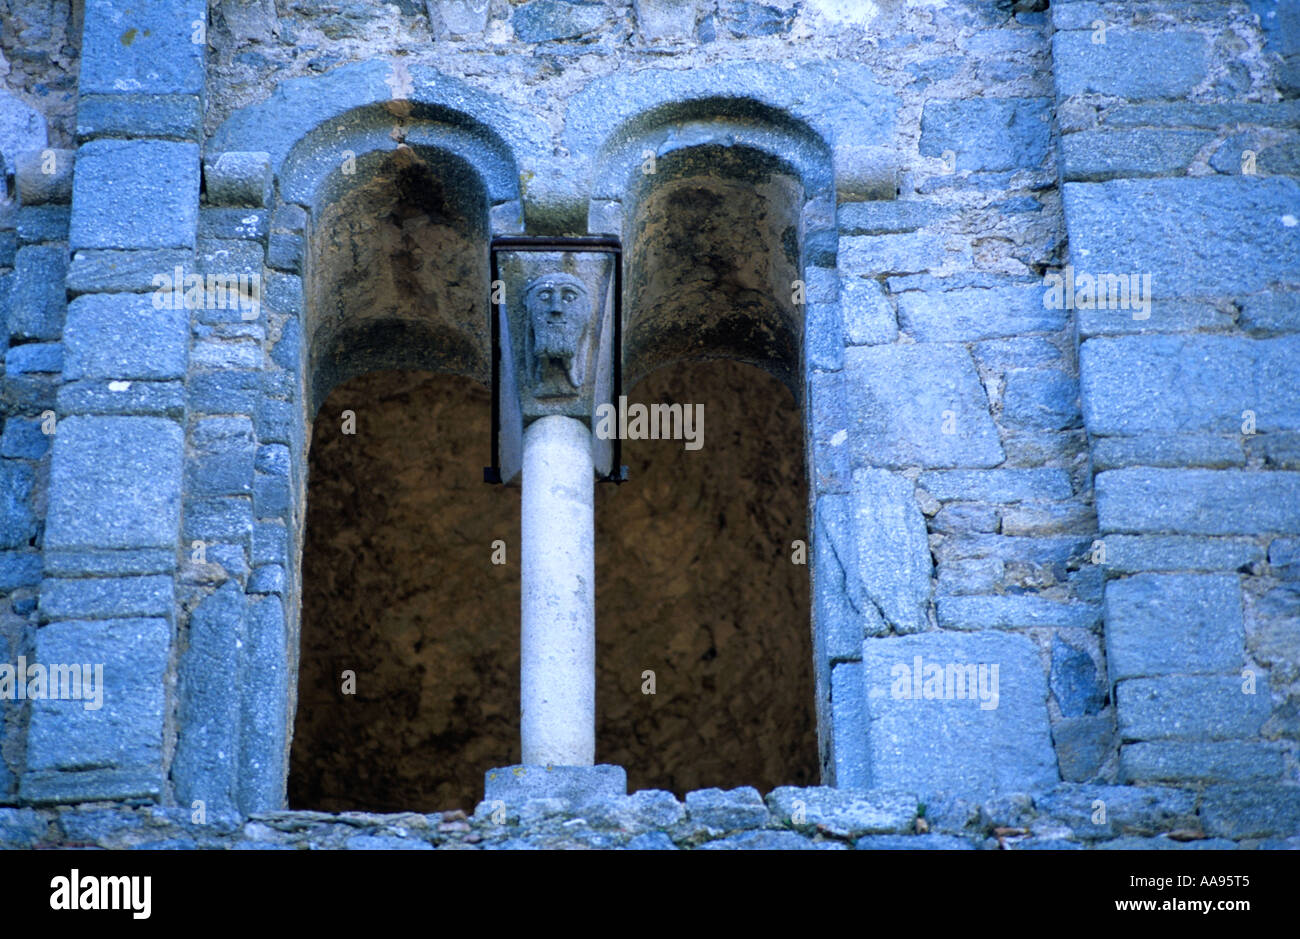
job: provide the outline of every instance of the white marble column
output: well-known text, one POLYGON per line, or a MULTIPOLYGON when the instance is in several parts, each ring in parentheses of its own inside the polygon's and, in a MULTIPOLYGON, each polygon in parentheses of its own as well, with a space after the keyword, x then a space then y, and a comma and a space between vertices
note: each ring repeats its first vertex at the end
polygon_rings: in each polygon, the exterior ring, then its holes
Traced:
POLYGON ((524 432, 522 479, 522 549, 521 735, 523 764, 590 766, 595 762, 594 477, 590 431, 581 420, 552 414, 532 422, 524 432))

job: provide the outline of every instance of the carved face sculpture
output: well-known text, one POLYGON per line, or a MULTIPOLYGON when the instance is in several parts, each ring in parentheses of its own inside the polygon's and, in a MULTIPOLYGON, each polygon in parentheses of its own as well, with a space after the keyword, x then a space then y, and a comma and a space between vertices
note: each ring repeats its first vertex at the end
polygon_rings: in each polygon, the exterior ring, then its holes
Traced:
POLYGON ((592 304, 586 286, 575 276, 563 273, 550 273, 536 278, 526 287, 524 301, 532 339, 532 367, 537 397, 573 394, 583 386, 588 345, 587 336, 592 317, 592 304))

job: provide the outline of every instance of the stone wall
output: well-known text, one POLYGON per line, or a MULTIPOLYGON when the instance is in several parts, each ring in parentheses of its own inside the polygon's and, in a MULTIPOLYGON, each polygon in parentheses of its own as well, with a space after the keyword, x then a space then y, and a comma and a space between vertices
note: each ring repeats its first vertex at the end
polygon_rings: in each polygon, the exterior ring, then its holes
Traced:
POLYGON ((1257 790, 1227 787, 1202 793, 1162 786, 1128 787, 1064 784, 1035 796, 1014 792, 986 802, 947 797, 920 803, 914 794, 888 791, 859 792, 819 787, 776 787, 764 797, 754 788, 692 790, 682 800, 661 789, 575 801, 558 798, 529 799, 518 805, 482 801, 473 812, 373 814, 302 811, 238 815, 202 814, 182 807, 126 806, 106 802, 55 808, 0 808, 0 848, 87 848, 165 850, 219 849, 254 850, 757 850, 1300 850, 1300 801, 1273 799, 1257 790))
MULTIPOLYGON (((0 467, 2 623, 9 659, 83 656, 118 664, 111 722, 62 702, 4 703, 0 803, 139 798, 249 813, 282 807, 297 666, 300 557, 310 422, 328 390, 317 334, 322 223, 359 181, 386 181, 403 159, 434 167, 453 192, 482 191, 484 227, 493 233, 619 231, 632 258, 675 256, 646 234, 659 186, 710 173, 736 181, 779 178, 794 218, 783 244, 764 243, 802 274, 795 352, 765 363, 797 393, 807 440, 814 683, 822 783, 842 789, 905 789, 927 804, 1024 791, 1041 808, 1060 784, 1166 786, 1205 818, 1294 805, 1298 776, 1300 465, 1295 371, 1300 248, 1299 15, 1293 2, 885 2, 690 0, 374 3, 244 0, 139 3, 93 0, 46 16, 10 8, 0 48, 17 62, 8 86, 29 105, 1 145, 17 189, 0 236, 0 295, 8 306, 0 467), (153 276, 177 270, 262 276, 264 308, 249 320, 237 310, 155 310, 153 276), (1050 304, 1044 277, 1082 273, 1149 284, 1148 305, 1050 304), (925 692, 925 665, 999 666, 998 704, 925 692), (75 125, 56 91, 71 69, 78 73, 75 125), (17 155, 55 144, 52 173, 17 155), (639 169, 649 151, 665 175, 639 169)), ((789 318, 783 295, 750 303, 751 326, 789 318)), ((1292 834, 1294 815, 1264 821, 1234 838, 1292 834)), ((719 310, 741 295, 725 283, 698 294, 719 310)))
POLYGON ((1286 565, 1300 511, 1295 383, 1300 280, 1297 171, 1300 152, 1294 79, 1285 63, 1300 48, 1295 5, 1274 3, 1139 5, 1064 3, 1053 7, 1053 58, 1070 263, 1076 271, 1151 274, 1150 308, 1079 310, 1078 327, 1081 391, 1097 502, 1099 564, 1104 572, 1106 669, 1117 699, 1120 741, 1118 779, 1126 783, 1296 783, 1296 645, 1300 599, 1286 565), (1159 70, 1114 69, 1115 58, 1165 63, 1159 70), (1104 37, 1092 23, 1100 11, 1109 27, 1104 37))

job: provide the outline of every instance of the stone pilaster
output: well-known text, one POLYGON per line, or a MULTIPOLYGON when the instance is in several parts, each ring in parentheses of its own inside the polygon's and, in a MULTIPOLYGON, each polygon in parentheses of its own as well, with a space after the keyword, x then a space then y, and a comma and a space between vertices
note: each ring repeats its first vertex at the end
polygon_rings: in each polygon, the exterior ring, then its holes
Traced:
POLYGON ((75 298, 68 309, 52 460, 41 620, 34 647, 38 661, 104 663, 104 706, 93 712, 74 699, 33 702, 21 798, 36 802, 167 796, 168 729, 172 707, 169 677, 177 624, 174 577, 181 550, 181 488, 185 438, 184 381, 188 364, 188 318, 174 304, 160 303, 156 277, 192 267, 198 218, 200 119, 205 78, 206 4, 199 0, 136 2, 93 0, 86 4, 78 108, 78 140, 67 241, 72 257, 65 284, 75 298))

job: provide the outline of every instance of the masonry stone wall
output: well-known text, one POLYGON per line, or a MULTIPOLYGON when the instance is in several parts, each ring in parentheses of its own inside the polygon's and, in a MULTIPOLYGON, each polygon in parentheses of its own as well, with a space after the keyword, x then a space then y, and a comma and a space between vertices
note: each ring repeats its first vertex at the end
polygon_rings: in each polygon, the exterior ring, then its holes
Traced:
MULTIPOLYGON (((14 9, 0 49, 24 63, 6 76, 13 105, 0 146, 15 181, 0 245, 7 327, 1 472, 3 633, 10 657, 110 662, 112 710, 95 717, 72 701, 4 702, 0 802, 26 806, 131 799, 245 814, 282 809, 296 671, 301 539, 310 420, 336 374, 321 367, 321 221, 359 185, 387 185, 402 160, 433 168, 449 192, 480 192, 485 233, 620 233, 630 257, 675 258, 665 276, 687 268, 669 227, 644 224, 675 179, 710 175, 750 194, 775 179, 789 196, 785 256, 806 294, 796 305, 775 290, 749 305, 750 322, 789 341, 763 348, 710 335, 715 351, 764 364, 797 392, 808 438, 814 672, 823 786, 904 793, 917 805, 982 804, 1020 792, 1023 820, 1053 819, 1060 799, 1173 800, 1177 825, 1131 832, 1283 841, 1300 830, 1300 561, 1300 402, 1296 395, 1300 281, 1300 12, 1294 2, 883 2, 694 0, 366 3, 253 0, 87 3, 46 18, 14 9), (261 276, 262 311, 154 309, 154 275, 176 271, 261 276), (926 693, 925 665, 998 665, 998 705, 926 693), (1073 291, 1079 274, 1140 287, 1145 303, 1099 306, 1073 291), (1069 281, 1073 303, 1050 303, 1051 277, 1069 281), (75 116, 54 91, 76 72, 75 116), (52 152, 52 173, 29 154, 52 152)), ((32 842, 69 840, 69 810, 18 808, 10 816, 32 842)), ((645 363, 673 336, 668 320, 647 326, 645 363)), ((405 351, 378 346, 356 368, 395 364, 405 351)), ((472 355, 440 367, 479 378, 472 355)), ((700 305, 735 303, 735 295, 700 292, 700 305)), ((916 831, 914 806, 896 830, 916 831)))

